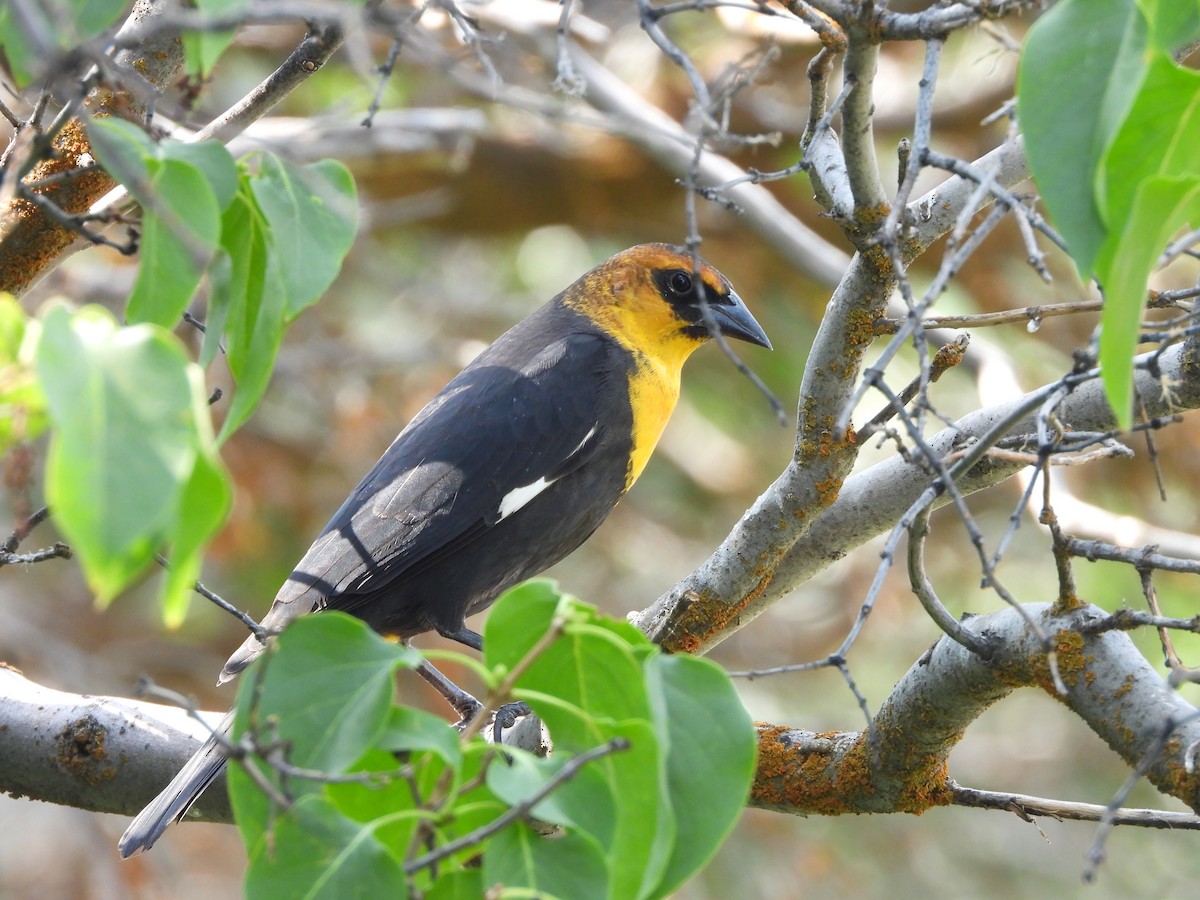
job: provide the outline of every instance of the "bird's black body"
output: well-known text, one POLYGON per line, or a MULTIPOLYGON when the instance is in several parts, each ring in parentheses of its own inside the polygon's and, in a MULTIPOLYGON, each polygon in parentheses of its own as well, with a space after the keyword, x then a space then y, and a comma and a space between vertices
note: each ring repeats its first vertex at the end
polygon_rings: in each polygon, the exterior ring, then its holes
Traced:
MULTIPOLYGON (((590 537, 642 470, 676 402, 683 362, 716 331, 769 348, 769 341, 724 276, 679 248, 647 243, 619 253, 580 278, 552 301, 505 333, 446 386, 401 433, 337 511, 279 591, 262 625, 277 630, 303 614, 329 609, 348 611, 383 633, 406 639, 432 629, 479 648, 480 637, 466 627, 465 618, 489 606, 503 590, 557 562, 590 537)), ((118 846, 124 857, 152 845, 170 823, 179 819, 226 763, 215 734, 127 829, 118 846)), ((252 635, 228 660, 220 680, 231 679, 265 649, 252 635)))
MULTIPOLYGON (((626 384, 631 366, 628 353, 580 314, 552 303, 518 324, 453 379, 402 432, 338 510, 284 585, 263 625, 271 629, 316 609, 336 609, 359 616, 379 632, 407 637, 431 630, 449 634, 463 630, 465 617, 486 607, 506 588, 546 569, 578 547, 601 523, 626 489, 633 416, 626 384), (504 500, 517 505, 520 490, 543 481, 549 485, 505 516, 504 500)), ((222 678, 233 676, 262 646, 252 637, 227 665, 222 678)))

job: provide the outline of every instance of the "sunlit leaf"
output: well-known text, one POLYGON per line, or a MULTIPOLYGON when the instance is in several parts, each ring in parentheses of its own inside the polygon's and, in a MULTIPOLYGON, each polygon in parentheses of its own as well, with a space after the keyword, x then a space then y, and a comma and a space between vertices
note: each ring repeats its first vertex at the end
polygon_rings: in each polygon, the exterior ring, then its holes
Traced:
POLYGON ((46 491, 57 522, 76 551, 89 582, 101 602, 107 602, 141 573, 161 543, 178 532, 175 517, 188 514, 183 504, 203 440, 196 419, 198 382, 182 348, 171 334, 149 325, 119 328, 110 313, 98 307, 88 307, 73 315, 61 307, 47 315, 37 354, 37 371, 47 398, 54 427, 47 468, 46 491))
MULTIPOLYGON (((182 37, 185 50, 185 58, 188 72, 206 78, 211 72, 216 62, 236 37, 236 29, 221 31, 203 29, 195 31, 185 31, 182 37)), ((249 6, 249 0, 194 0, 196 8, 207 15, 215 17, 227 13, 236 13, 249 6)))
POLYGON ((329 160, 298 167, 267 152, 260 155, 260 171, 248 182, 266 222, 266 228, 286 293, 288 319, 292 318, 324 292, 336 276, 355 236, 358 216, 354 179, 343 164, 329 160))
POLYGON ((1088 278, 1107 232, 1096 196, 1096 174, 1102 157, 1139 88, 1144 64, 1145 24, 1134 0, 1065 0, 1048 10, 1029 32, 1022 53, 1018 81, 1018 109, 1029 162, 1040 193, 1052 219, 1066 239, 1081 277, 1088 278))
POLYGON ((250 191, 243 188, 231 203, 222 219, 222 242, 229 265, 220 269, 221 277, 215 278, 203 359, 215 353, 219 336, 225 334, 228 366, 237 382, 233 400, 221 429, 220 440, 224 440, 246 420, 256 407, 268 385, 284 332, 286 304, 278 260, 271 250, 261 214, 250 191))
POLYGON ((1186 223, 1200 222, 1200 181, 1191 177, 1176 178, 1154 177, 1141 182, 1126 216, 1124 227, 1106 247, 1098 263, 1098 274, 1105 286, 1106 294, 1100 345, 1100 362, 1107 396, 1121 427, 1127 428, 1132 420, 1132 366, 1148 277, 1168 240, 1186 223))
POLYGON ((144 200, 138 275, 125 313, 129 322, 149 322, 169 328, 177 324, 196 290, 220 239, 220 207, 204 173, 192 165, 173 159, 151 161, 148 185, 153 197, 153 206, 144 200))

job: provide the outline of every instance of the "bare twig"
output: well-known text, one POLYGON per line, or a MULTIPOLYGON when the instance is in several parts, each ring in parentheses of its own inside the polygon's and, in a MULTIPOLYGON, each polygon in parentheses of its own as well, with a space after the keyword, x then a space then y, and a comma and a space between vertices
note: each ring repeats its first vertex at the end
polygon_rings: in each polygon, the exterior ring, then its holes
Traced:
MULTIPOLYGON (((968 807, 1010 812, 1027 821, 1043 816, 1058 820, 1101 821, 1109 808, 1101 805, 1041 798, 1028 795, 983 790, 966 787, 951 780, 950 785, 954 805, 968 807)), ((1113 824, 1163 829, 1200 830, 1200 815, 1160 810, 1121 808, 1112 815, 1113 824)))
POLYGON ((1146 569, 1155 569, 1192 574, 1200 574, 1200 561, 1179 558, 1160 554, 1156 545, 1150 545, 1138 548, 1125 548, 1100 540, 1088 540, 1067 536, 1065 546, 1068 553, 1092 561, 1099 559, 1126 563, 1139 570, 1146 569))
MULTIPOLYGON (((259 641, 264 642, 276 632, 262 626, 247 613, 239 609, 208 588, 202 582, 196 581, 193 586, 194 591, 237 619, 250 630, 259 641)), ((164 569, 170 569, 170 562, 161 554, 156 554, 155 560, 164 569)))
POLYGON ((428 853, 405 862, 404 869, 406 873, 412 873, 431 866, 468 847, 476 846, 504 828, 531 813, 537 805, 559 787, 571 779, 587 764, 610 754, 627 750, 631 746, 628 740, 623 738, 615 738, 602 745, 579 754, 568 761, 536 791, 527 798, 511 807, 491 822, 459 838, 441 845, 428 853))

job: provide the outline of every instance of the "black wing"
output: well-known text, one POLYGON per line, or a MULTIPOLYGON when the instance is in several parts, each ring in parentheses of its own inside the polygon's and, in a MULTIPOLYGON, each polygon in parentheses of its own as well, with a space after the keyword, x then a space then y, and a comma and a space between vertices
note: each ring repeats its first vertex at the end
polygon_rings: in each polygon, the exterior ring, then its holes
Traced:
POLYGON ((400 577, 414 574, 466 546, 495 525, 541 483, 551 483, 587 462, 602 438, 598 424, 603 397, 611 395, 613 343, 596 334, 574 333, 549 343, 517 327, 461 373, 408 425, 332 518, 281 591, 263 624, 273 628, 299 615, 327 605, 353 610, 353 595, 372 595, 400 577), (525 349, 533 340, 543 348, 537 353, 525 349))

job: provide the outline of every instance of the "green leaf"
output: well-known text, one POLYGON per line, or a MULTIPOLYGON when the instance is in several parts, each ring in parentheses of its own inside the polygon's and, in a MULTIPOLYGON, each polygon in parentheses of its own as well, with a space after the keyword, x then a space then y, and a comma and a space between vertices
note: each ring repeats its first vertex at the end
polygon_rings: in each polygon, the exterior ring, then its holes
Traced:
MULTIPOLYGON (((184 31, 183 38, 187 70, 191 74, 207 78, 218 59, 233 41, 236 36, 237 29, 223 31, 202 30, 198 31, 184 31)), ((195 0, 195 7, 207 15, 216 17, 224 13, 235 13, 249 6, 249 0, 195 0)))
POLYGON ((1200 183, 1200 156, 1195 149, 1200 143, 1200 75, 1176 67, 1164 54, 1157 54, 1149 63, 1143 83, 1101 166, 1103 215, 1111 229, 1097 259, 1096 274, 1105 290, 1100 353, 1105 389, 1122 428, 1131 422, 1131 386, 1132 360, 1148 279, 1164 246, 1185 223, 1198 221, 1191 207, 1193 188, 1200 183))
MULTIPOLYGON (((421 659, 415 651, 382 638, 361 621, 339 612, 326 612, 297 619, 285 629, 240 681, 233 734, 240 737, 253 723, 278 722, 276 736, 290 747, 288 760, 292 765, 336 774, 345 772, 367 752, 387 725, 390 716, 393 672, 400 667, 414 667, 421 659)), ((258 787, 242 771, 230 769, 229 788, 236 819, 248 850, 260 840, 269 816, 269 803, 258 787)), ((320 791, 321 784, 293 778, 288 785, 294 795, 320 791)), ((276 783, 279 777, 260 761, 254 764, 276 783)))
POLYGON ((486 887, 498 886, 530 888, 540 900, 605 900, 610 896, 604 854, 595 842, 581 834, 569 833, 555 840, 546 840, 522 822, 495 835, 488 844, 484 854, 483 883, 486 887))
POLYGON ((352 176, 344 165, 327 159, 304 167, 290 164, 269 153, 262 153, 259 173, 248 182, 266 222, 266 231, 270 235, 272 254, 276 259, 287 297, 286 311, 289 320, 319 297, 332 283, 355 237, 358 213, 356 193, 352 176))
POLYGON ((239 186, 238 168, 230 153, 219 141, 187 142, 167 139, 157 143, 141 128, 130 122, 110 116, 89 119, 89 137, 100 164, 135 194, 144 193, 144 183, 148 177, 150 163, 154 161, 174 160, 191 166, 202 172, 222 211, 228 206, 239 186))
POLYGON ((484 646, 488 664, 510 668, 523 659, 555 620, 562 620, 564 633, 532 660, 516 683, 515 695, 530 702, 553 736, 556 758, 552 763, 525 762, 511 773, 494 766, 489 772, 489 786, 510 803, 524 798, 563 764, 564 754, 586 751, 617 737, 627 738, 631 749, 607 755, 587 765, 543 803, 548 820, 568 822, 600 843, 609 859, 622 861, 610 870, 611 895, 616 898, 637 897, 658 881, 674 833, 669 809, 662 801, 662 771, 657 738, 652 727, 639 656, 625 639, 625 631, 607 628, 593 608, 567 597, 559 597, 551 582, 530 582, 501 597, 489 616, 484 646))
MULTIPOLYGON (((585 767, 573 777, 538 803, 532 813, 534 817, 548 823, 579 828, 589 833, 604 846, 610 842, 616 825, 616 806, 613 792, 615 787, 605 773, 593 768, 585 767)), ((506 765, 492 765, 487 774, 489 788, 510 806, 523 802, 546 785, 570 760, 571 754, 559 753, 543 758, 520 750, 506 750, 506 765)))
MULTIPOLYGON (((195 582, 199 579, 203 550, 225 520, 231 504, 232 494, 228 476, 215 452, 210 428, 197 454, 191 476, 184 486, 180 501, 180 512, 166 538, 171 548, 169 565, 162 595, 164 620, 168 627, 175 628, 182 624, 192 597, 195 582)), ((199 411, 196 421, 209 424, 208 414, 206 409, 199 411)), ((193 368, 197 379, 200 373, 193 368)))
MULTIPOLYGON (((535 578, 503 594, 492 607, 485 629, 485 664, 510 670, 527 657, 557 616, 563 620, 564 634, 531 663, 518 682, 519 691, 545 693, 594 715, 617 719, 650 717, 643 691, 630 689, 641 682, 641 666, 628 641, 632 633, 625 629, 612 630, 594 608, 558 591, 553 581, 535 578)), ((586 749, 595 743, 589 733, 574 750, 586 749)), ((560 733, 555 736, 556 745, 566 736, 560 733)))
MULTIPOLYGON (((577 833, 586 834, 604 848, 609 867, 610 896, 615 899, 641 897, 660 879, 675 833, 670 810, 663 802, 661 751, 652 726, 646 721, 631 720, 619 723, 592 721, 595 747, 617 737, 627 740, 629 747, 594 760, 578 771, 570 780, 556 786, 551 800, 545 802, 549 821, 558 821, 553 815, 562 815, 577 833)), ((554 762, 537 766, 547 778, 565 764, 563 746, 559 742, 561 717, 546 711, 546 721, 556 742, 554 762)), ((489 786, 511 804, 529 795, 513 796, 505 792, 504 773, 497 766, 489 770, 489 786)), ((534 815, 540 815, 544 805, 539 803, 534 815)))
POLYGON ((73 315, 63 308, 53 309, 46 319, 35 362, 55 428, 47 463, 46 491, 58 524, 71 543, 100 602, 108 602, 146 567, 160 543, 174 533, 182 533, 176 519, 189 513, 182 502, 204 440, 196 418, 198 381, 179 342, 169 333, 149 325, 119 328, 110 313, 98 307, 86 307, 73 315))
POLYGON ((6 452, 16 444, 37 437, 49 423, 46 402, 35 372, 34 361, 40 329, 38 323, 31 321, 12 294, 0 293, 0 453, 6 452))
POLYGON ((275 640, 273 649, 257 662, 257 677, 243 677, 238 696, 235 735, 244 733, 252 715, 279 717, 279 736, 291 744, 291 764, 335 773, 342 772, 359 759, 384 731, 390 721, 393 673, 399 668, 413 668, 421 661, 418 652, 382 638, 361 620, 342 613, 329 611, 296 619, 275 640))
POLYGON ((1082 278, 1090 275, 1107 232, 1095 197, 1097 172, 1101 159, 1141 84, 1146 40, 1145 23, 1134 0, 1063 0, 1044 14, 1029 32, 1022 54, 1018 80, 1019 115, 1029 163, 1050 216, 1065 238, 1082 278))
POLYGON ((252 851, 245 884, 247 898, 303 900, 362 898, 368 900, 384 897, 401 899, 407 896, 407 882, 402 867, 375 838, 370 828, 343 817, 325 797, 311 793, 302 798, 275 820, 270 841, 263 839, 252 851))
POLYGON ((189 164, 202 172, 217 201, 220 211, 227 209, 239 187, 239 174, 237 165, 229 151, 218 141, 187 142, 166 140, 156 146, 163 159, 173 159, 189 164))
POLYGON ((425 900, 477 900, 484 895, 482 870, 478 869, 470 869, 447 872, 439 878, 431 889, 425 892, 425 900))
POLYGON ((1097 266, 1098 276, 1106 288, 1100 340, 1100 360, 1106 394, 1121 427, 1128 428, 1132 418, 1132 367, 1147 279, 1168 240, 1186 223, 1200 223, 1200 182, 1194 177, 1171 178, 1153 177, 1142 182, 1135 194, 1123 228, 1105 247, 1097 266))
POLYGON ((101 166, 115 179, 123 184, 133 193, 135 188, 140 192, 148 180, 150 163, 158 157, 155 144, 142 129, 127 121, 112 116, 92 117, 88 122, 88 135, 92 150, 101 166))
POLYGON ((1136 0, 1149 24, 1150 38, 1153 44, 1166 52, 1171 53, 1190 45, 1200 37, 1200 3, 1195 0, 1136 0))
POLYGON ((233 400, 218 437, 222 442, 247 420, 266 390, 282 340, 286 314, 284 290, 277 259, 270 248, 262 216, 248 187, 244 187, 237 195, 222 219, 222 244, 230 261, 227 274, 215 280, 203 358, 215 351, 218 335, 225 333, 228 364, 237 384, 233 400))
POLYGON ((531 579, 516 586, 503 593, 492 606, 484 626, 484 662, 490 668, 512 669, 528 654, 547 631, 563 597, 552 579, 531 579))
MULTIPOLYGON (((1200 177, 1200 83, 1200 74, 1179 68, 1164 55, 1156 54, 1150 62, 1140 89, 1125 119, 1107 151, 1101 166, 1103 216, 1112 232, 1119 233, 1127 220, 1134 196, 1144 181, 1153 177, 1200 177)), ((1117 237, 1111 233, 1109 241, 1117 237)))
POLYGON ((427 712, 407 707, 397 707, 392 710, 390 718, 377 743, 379 747, 392 751, 417 751, 430 750, 452 766, 461 765, 462 751, 456 730, 448 725, 446 719, 427 712))
POLYGON ((149 322, 170 328, 176 325, 212 259, 221 236, 220 212, 230 204, 238 186, 237 167, 227 150, 215 140, 193 144, 172 141, 154 142, 142 129, 124 120, 110 117, 92 120, 88 132, 98 160, 116 179, 122 182, 143 208, 139 271, 126 313, 129 322, 149 322))
POLYGON ((221 236, 220 206, 202 171, 180 160, 151 161, 148 188, 153 193, 138 198, 144 208, 139 270, 126 312, 128 322, 148 322, 170 328, 177 324, 199 284, 221 236))
POLYGON ((667 789, 676 827, 671 856, 654 896, 666 896, 709 862, 737 822, 745 806, 754 773, 757 743, 753 724, 726 673, 707 659, 659 654, 646 661, 647 687, 660 743, 665 749, 667 789))

